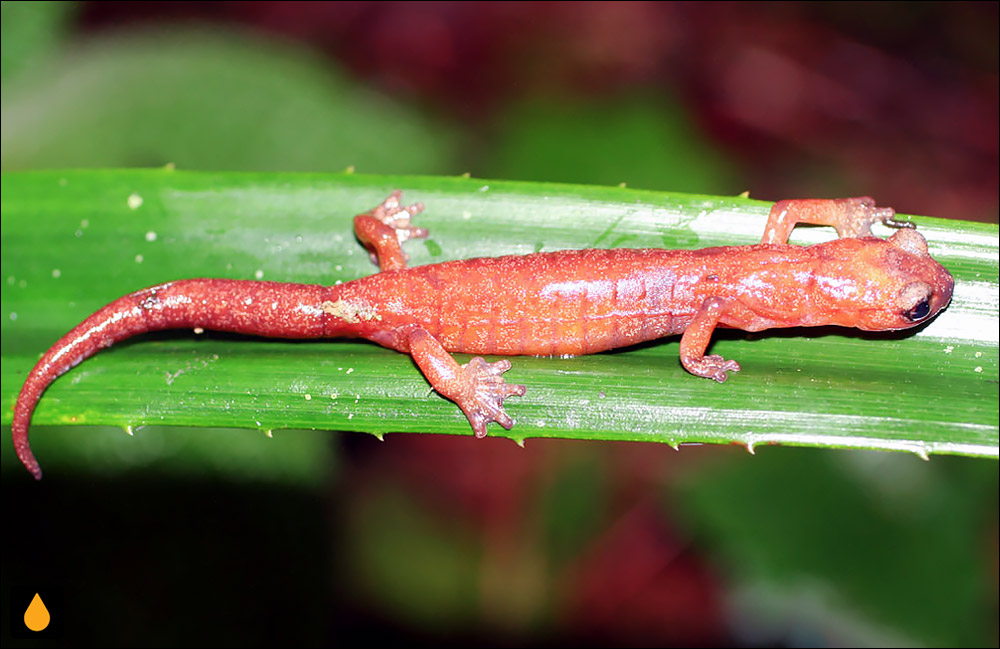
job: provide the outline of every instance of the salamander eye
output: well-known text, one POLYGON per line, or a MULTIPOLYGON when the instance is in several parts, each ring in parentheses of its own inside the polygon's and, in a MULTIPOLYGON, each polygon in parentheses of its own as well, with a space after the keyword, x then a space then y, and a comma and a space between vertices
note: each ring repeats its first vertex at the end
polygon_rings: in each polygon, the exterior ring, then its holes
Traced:
POLYGON ((907 285, 901 290, 899 298, 899 303, 902 308, 901 316, 912 324, 927 318, 931 311, 930 300, 933 294, 932 288, 927 284, 923 282, 914 282, 907 285))
POLYGON ((911 322, 917 322, 927 317, 930 311, 930 307, 929 300, 925 298, 914 307, 903 313, 904 318, 905 318, 911 322))

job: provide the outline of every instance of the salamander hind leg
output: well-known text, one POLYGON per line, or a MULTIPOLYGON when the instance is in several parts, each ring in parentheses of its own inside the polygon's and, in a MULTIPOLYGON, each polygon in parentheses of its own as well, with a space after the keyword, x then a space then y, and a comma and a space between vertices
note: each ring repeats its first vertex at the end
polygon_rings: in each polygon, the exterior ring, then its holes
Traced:
POLYGON ((477 438, 486 437, 488 422, 495 421, 508 430, 514 425, 514 420, 503 410, 503 400, 510 396, 523 396, 526 391, 525 385, 507 384, 502 375, 512 367, 508 359, 490 363, 479 357, 475 357, 466 364, 460 366, 432 335, 422 328, 414 327, 405 334, 409 344, 410 353, 427 379, 438 393, 455 402, 464 411, 477 438))
POLYGON ((704 355, 715 328, 730 305, 725 299, 712 297, 705 300, 683 334, 680 347, 680 359, 685 369, 694 375, 712 379, 721 383, 727 380, 729 371, 740 371, 740 366, 735 360, 728 360, 719 355, 704 355))
POLYGON ((797 223, 833 226, 841 238, 871 236, 871 227, 876 221, 895 228, 914 228, 911 222, 896 220, 894 208, 888 207, 876 207, 875 200, 870 197, 835 199, 803 199, 778 201, 771 209, 761 242, 766 244, 773 243, 787 243, 792 230, 797 223))
POLYGON ((355 233, 360 242, 368 249, 374 263, 378 264, 382 271, 406 268, 407 257, 400 244, 410 239, 427 237, 428 233, 426 229, 412 226, 411 218, 423 211, 423 206, 420 202, 407 206, 400 205, 401 191, 396 190, 380 204, 368 212, 357 215, 354 220, 355 233))

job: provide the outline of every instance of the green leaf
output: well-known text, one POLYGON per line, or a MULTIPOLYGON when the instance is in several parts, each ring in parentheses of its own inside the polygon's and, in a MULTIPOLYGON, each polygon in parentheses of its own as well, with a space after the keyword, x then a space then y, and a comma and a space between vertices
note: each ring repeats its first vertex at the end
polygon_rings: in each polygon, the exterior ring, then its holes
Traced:
MULTIPOLYGON (((414 266, 459 258, 585 247, 699 247, 757 242, 770 204, 752 199, 670 194, 623 189, 433 177, 182 172, 165 169, 4 173, 2 182, 3 422, 9 424, 17 391, 39 354, 88 314, 124 293, 171 279, 203 276, 325 283, 347 281, 376 271, 351 232, 352 215, 369 209, 396 187, 428 207, 419 222, 430 229, 430 239, 406 244, 414 266)), ((910 451, 922 456, 941 453, 998 457, 998 289, 997 226, 917 217, 932 252, 957 278, 953 304, 921 331, 879 336, 835 329, 718 333, 712 351, 740 361, 745 369, 723 385, 689 376, 679 365, 677 338, 592 356, 566 359, 517 357, 508 379, 529 386, 525 397, 508 399, 508 411, 518 422, 509 433, 491 425, 491 435, 516 438, 555 437, 693 443, 780 444, 910 451)), ((266 430, 296 429, 472 434, 458 407, 434 393, 408 356, 362 341, 285 341, 183 331, 144 336, 98 354, 55 382, 40 401, 35 426, 60 424, 212 426, 266 430)), ((835 237, 827 228, 798 228, 792 243, 810 243, 835 237)))

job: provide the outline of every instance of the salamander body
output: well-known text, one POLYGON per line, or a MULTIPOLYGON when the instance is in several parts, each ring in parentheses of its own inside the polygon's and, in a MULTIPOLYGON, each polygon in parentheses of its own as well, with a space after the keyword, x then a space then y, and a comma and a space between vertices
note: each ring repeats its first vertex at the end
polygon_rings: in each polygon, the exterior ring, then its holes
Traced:
POLYGON ((682 333, 680 359, 689 373, 723 382, 738 363, 704 353, 717 326, 753 331, 781 327, 836 325, 872 330, 897 330, 926 321, 949 303, 953 287, 952 275, 929 256, 923 236, 893 219, 891 208, 876 208, 870 198, 782 201, 774 205, 761 244, 688 250, 632 249, 593 249, 462 260, 408 268, 400 245, 409 238, 426 236, 426 230, 411 225, 411 217, 423 210, 421 204, 401 207, 397 191, 376 208, 355 218, 356 235, 379 262, 382 272, 335 286, 219 279, 187 279, 165 283, 123 296, 89 316, 45 353, 28 376, 16 403, 12 429, 16 454, 37 479, 42 473, 27 440, 33 409, 50 382, 101 349, 143 332, 180 328, 198 328, 284 338, 357 337, 412 355, 433 388, 462 408, 479 438, 492 420, 509 429, 514 423, 502 408, 505 397, 525 394, 525 386, 507 384, 502 376, 511 366, 507 359, 489 364, 479 356, 460 366, 449 352, 504 355, 577 355, 594 353, 682 333), (836 226, 842 238, 804 248, 785 243, 796 221, 836 226), (870 236, 870 225, 877 220, 901 228, 886 240, 870 236))

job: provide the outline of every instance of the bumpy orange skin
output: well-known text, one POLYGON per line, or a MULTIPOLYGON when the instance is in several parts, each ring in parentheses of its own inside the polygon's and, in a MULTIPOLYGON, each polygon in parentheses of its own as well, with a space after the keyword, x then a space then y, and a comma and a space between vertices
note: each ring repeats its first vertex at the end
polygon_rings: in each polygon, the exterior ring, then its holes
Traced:
POLYGON ((778 327, 837 325, 873 330, 903 329, 927 320, 949 304, 953 287, 952 275, 929 256, 923 237, 911 229, 902 229, 886 240, 862 235, 806 247, 783 244, 796 220, 834 225, 843 233, 866 235, 871 221, 892 219, 892 209, 875 207, 870 199, 783 201, 774 206, 762 244, 694 250, 625 249, 568 251, 463 260, 406 269, 400 243, 407 238, 425 236, 427 231, 410 226, 409 218, 423 209, 418 205, 400 208, 396 192, 380 206, 355 219, 356 233, 382 265, 383 272, 336 286, 215 279, 186 279, 162 284, 121 297, 88 317, 50 348, 28 376, 16 403, 12 429, 16 454, 37 479, 42 474, 28 443, 28 427, 35 406, 50 382, 101 349, 140 333, 175 328, 198 328, 284 338, 360 337, 411 355, 436 390, 460 405, 479 437, 493 420, 510 429, 514 422, 502 409, 504 397, 524 394, 524 386, 505 384, 502 377, 510 362, 487 363, 480 358, 460 367, 447 352, 506 355, 576 355, 593 353, 682 333, 681 361, 690 372, 722 382, 739 364, 703 353, 716 326, 756 331, 778 327))

